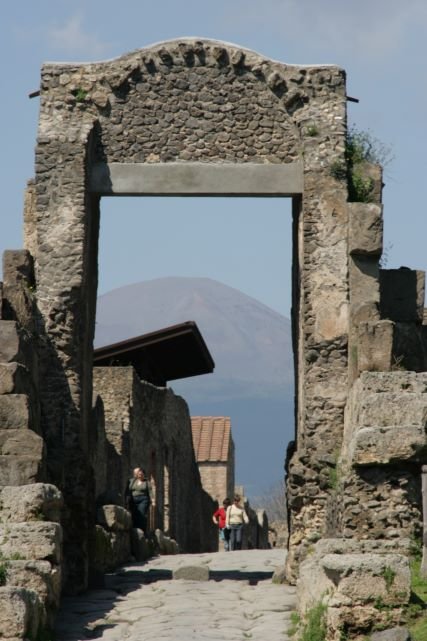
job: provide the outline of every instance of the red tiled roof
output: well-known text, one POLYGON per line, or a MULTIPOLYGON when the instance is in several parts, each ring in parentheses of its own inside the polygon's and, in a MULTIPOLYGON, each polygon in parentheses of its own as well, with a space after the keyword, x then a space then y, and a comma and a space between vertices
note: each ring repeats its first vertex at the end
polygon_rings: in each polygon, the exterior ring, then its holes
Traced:
POLYGON ((197 463, 210 461, 213 462, 227 462, 232 438, 230 417, 222 417, 196 416, 191 418, 193 442, 197 463))

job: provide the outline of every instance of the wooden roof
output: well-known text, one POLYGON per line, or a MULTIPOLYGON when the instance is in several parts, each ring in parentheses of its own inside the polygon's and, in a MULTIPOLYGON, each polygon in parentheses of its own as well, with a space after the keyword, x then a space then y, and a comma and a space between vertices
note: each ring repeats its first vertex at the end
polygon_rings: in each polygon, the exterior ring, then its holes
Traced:
POLYGON ((230 417, 214 416, 193 416, 191 420, 193 441, 196 459, 197 463, 204 462, 227 462, 229 457, 230 447, 232 445, 231 426, 230 417))
POLYGON ((195 321, 188 321, 99 348, 94 350, 94 366, 133 366, 141 379, 159 386, 165 386, 167 381, 174 380, 209 373, 214 370, 215 364, 195 321))

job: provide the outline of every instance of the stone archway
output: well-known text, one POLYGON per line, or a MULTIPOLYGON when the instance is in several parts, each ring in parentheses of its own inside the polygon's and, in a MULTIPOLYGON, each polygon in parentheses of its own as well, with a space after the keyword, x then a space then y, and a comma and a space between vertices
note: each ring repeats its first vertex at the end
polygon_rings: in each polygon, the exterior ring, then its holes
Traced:
POLYGON ((337 395, 346 400, 348 377, 347 363, 349 291, 348 268, 348 217, 346 184, 332 177, 331 167, 344 161, 344 142, 346 131, 346 91, 344 70, 334 66, 296 66, 276 62, 239 47, 210 40, 186 39, 154 45, 111 61, 88 64, 47 64, 42 68, 40 121, 38 131, 33 202, 26 212, 26 247, 34 256, 41 332, 47 337, 42 384, 43 433, 48 451, 49 479, 63 490, 68 509, 67 550, 68 582, 84 588, 87 571, 87 541, 91 518, 90 495, 87 490, 92 364, 91 358, 96 306, 99 200, 104 194, 292 196, 293 200, 293 303, 292 312, 296 375, 297 453, 289 473, 298 477, 300 465, 309 470, 312 478, 300 492, 304 499, 292 506, 292 550, 310 533, 324 529, 327 490, 321 487, 319 461, 329 461, 343 436, 343 402, 335 403, 337 395))

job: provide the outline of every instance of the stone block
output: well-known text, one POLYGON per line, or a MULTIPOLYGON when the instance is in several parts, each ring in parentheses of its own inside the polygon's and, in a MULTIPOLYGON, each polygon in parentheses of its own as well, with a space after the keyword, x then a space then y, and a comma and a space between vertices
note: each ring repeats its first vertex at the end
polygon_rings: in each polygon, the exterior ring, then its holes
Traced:
POLYGON ((145 536, 142 530, 136 528, 132 528, 131 533, 131 551, 132 555, 136 561, 143 561, 151 557, 154 553, 154 549, 152 543, 145 536))
POLYGON ((40 481, 44 474, 44 442, 42 438, 33 431, 24 429, 16 430, 11 429, 9 430, 0 430, 0 486, 11 486, 26 485, 40 481))
POLYGON ((95 557, 92 563, 92 571, 99 573, 111 572, 121 565, 129 561, 131 557, 131 544, 130 531, 119 530, 113 531, 107 531, 101 525, 96 525, 95 532, 95 557))
POLYGON ((61 492, 53 485, 41 483, 36 483, 28 485, 3 487, 0 493, 0 505, 2 508, 0 512, 0 522, 4 523, 9 522, 19 523, 20 522, 37 520, 43 517, 45 521, 60 522, 63 499, 61 492))
POLYGON ((410 572, 408 558, 398 554, 378 554, 366 553, 338 554, 327 554, 319 561, 326 575, 332 580, 336 590, 329 601, 330 605, 334 607, 351 604, 360 605, 374 602, 380 598, 384 604, 398 606, 407 603, 410 593, 410 572))
POLYGON ((379 304, 380 297, 378 261, 374 258, 354 255, 349 260, 349 274, 350 296, 350 310, 353 316, 353 310, 367 303, 374 303, 379 304))
POLYGON ((47 608, 54 608, 59 606, 61 591, 61 571, 59 566, 53 565, 48 561, 8 560, 7 575, 7 586, 24 587, 37 593, 42 602, 46 603, 47 608))
POLYGON ((22 456, 18 457, 6 456, 0 456, 0 486, 16 484, 17 485, 21 485, 33 483, 39 481, 43 475, 41 461, 31 456, 22 456))
POLYGON ((408 557, 398 552, 399 548, 397 542, 367 540, 363 541, 340 539, 322 539, 314 547, 314 551, 300 564, 300 574, 297 584, 297 601, 299 611, 303 614, 312 607, 322 601, 327 605, 326 617, 328 629, 328 638, 339 639, 342 627, 349 631, 369 630, 376 624, 392 626, 397 624, 404 605, 408 602, 410 593, 410 574, 408 557), (380 611, 376 606, 379 600, 386 606, 380 611))
POLYGON ((400 626, 389 629, 375 632, 373 632, 370 637, 370 641, 411 641, 412 637, 408 629, 400 626))
POLYGON ((7 394, 25 394, 29 393, 31 385, 30 377, 27 368, 20 364, 15 362, 9 363, 0 363, 0 395, 7 394))
POLYGON ((365 389, 364 394, 360 396, 360 404, 358 414, 358 424, 360 428, 372 427, 376 428, 386 427, 390 427, 394 429, 400 427, 414 427, 422 431, 426 429, 427 421, 427 393, 423 393, 419 394, 408 390, 403 387, 398 391, 369 392, 365 389))
POLYGON ((359 429, 356 433, 350 448, 351 457, 354 465, 362 466, 369 465, 383 465, 392 464, 401 461, 416 461, 423 462, 427 449, 427 437, 424 429, 411 426, 403 427, 395 426, 393 427, 372 427, 359 429))
POLYGON ((98 575, 104 574, 107 570, 111 557, 111 546, 110 535, 104 528, 99 525, 95 525, 95 554, 90 560, 92 573, 96 573, 98 575))
POLYGON ((22 588, 4 586, 0 588, 0 639, 15 641, 29 637, 36 638, 39 627, 41 623, 41 606, 37 594, 33 591, 22 588))
POLYGON ((131 555, 131 550, 130 531, 125 531, 121 530, 119 531, 113 531, 109 533, 110 537, 111 557, 108 569, 114 569, 130 561, 131 555))
POLYGON ((357 355, 358 371, 389 371, 393 364, 394 323, 387 320, 369 321, 359 323, 357 342, 357 355))
POLYGON ((398 269, 380 270, 380 301, 381 317, 395 321, 404 321, 409 322, 414 321, 423 323, 425 295, 425 272, 413 270, 406 267, 402 267, 398 269))
POLYGON ((0 362, 5 363, 23 360, 22 359, 21 342, 17 327, 17 323, 15 321, 5 320, 0 320, 0 362))
MULTIPOLYGON (((357 568, 360 577, 364 571, 363 558, 371 557, 371 564, 375 558, 375 567, 379 572, 391 562, 396 563, 401 577, 406 577, 409 572, 407 557, 410 547, 410 539, 388 540, 367 540, 343 539, 321 539, 314 545, 313 553, 306 557, 300 566, 300 575, 297 584, 297 599, 299 610, 304 612, 322 599, 325 594, 335 596, 339 582, 348 576, 357 568), (323 563, 324 558, 329 558, 327 565, 331 565, 331 570, 328 574, 323 563), (346 559, 346 564, 339 565, 339 559, 346 559), (344 570, 348 566, 348 573, 344 570)), ((383 583, 379 584, 381 591, 385 584, 385 578, 383 583)), ((345 603, 344 592, 341 599, 345 603)), ((393 565, 392 572, 397 572, 393 565)), ((365 570, 369 574, 369 567, 365 570)), ((361 592, 361 599, 365 598, 361 592)), ((362 584, 360 590, 364 589, 362 584)))
POLYGON ((30 407, 28 395, 23 394, 6 394, 0 397, 0 429, 16 429, 31 428, 30 407))
POLYGON ((383 242, 383 227, 382 206, 372 203, 349 203, 349 250, 350 254, 366 255, 373 256, 380 256, 382 252, 383 242))
POLYGON ((32 521, 24 523, 11 523, 0 525, 0 551, 4 557, 11 558, 18 555, 22 560, 47 560, 58 565, 61 559, 62 531, 61 526, 56 523, 40 521, 32 521))
POLYGON ((205 565, 189 565, 187 566, 182 566, 178 568, 174 569, 172 573, 173 579, 181 579, 191 581, 209 581, 209 567, 205 565))
POLYGON ((176 541, 165 535, 160 529, 155 529, 155 535, 160 555, 161 554, 168 555, 175 554, 179 554, 179 547, 176 541))
POLYGON ((427 449, 426 427, 427 423, 427 373, 396 371, 394 372, 363 372, 353 386, 348 401, 345 414, 344 449, 346 459, 356 465, 388 464, 402 460, 422 461, 427 449))
POLYGON ((97 523, 109 531, 129 531, 132 527, 132 518, 130 512, 121 506, 115 505, 104 505, 97 509, 97 523))

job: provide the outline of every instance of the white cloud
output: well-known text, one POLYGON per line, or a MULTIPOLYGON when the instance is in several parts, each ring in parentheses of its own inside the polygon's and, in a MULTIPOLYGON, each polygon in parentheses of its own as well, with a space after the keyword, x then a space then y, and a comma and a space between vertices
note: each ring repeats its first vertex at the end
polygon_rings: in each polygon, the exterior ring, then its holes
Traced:
POLYGON ((82 15, 73 15, 64 23, 60 25, 52 25, 47 31, 47 36, 50 46, 57 51, 69 55, 91 58, 99 58, 105 55, 109 48, 109 44, 101 40, 96 33, 85 28, 82 15))

